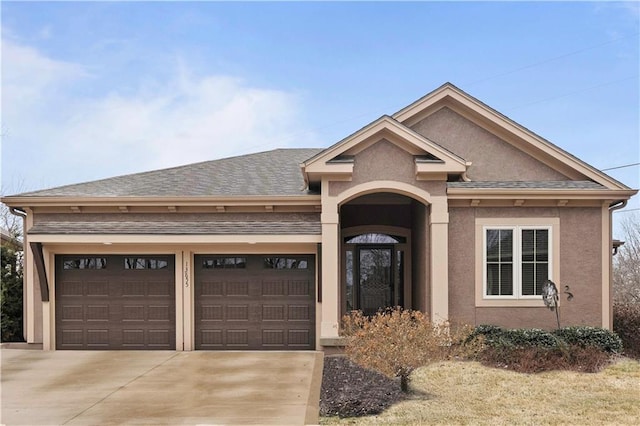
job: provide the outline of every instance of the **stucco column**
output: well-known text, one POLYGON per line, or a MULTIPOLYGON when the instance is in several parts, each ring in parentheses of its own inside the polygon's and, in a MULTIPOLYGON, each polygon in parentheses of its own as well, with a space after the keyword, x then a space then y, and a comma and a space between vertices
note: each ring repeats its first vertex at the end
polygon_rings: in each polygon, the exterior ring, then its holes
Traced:
POLYGON ((322 297, 321 310, 322 316, 321 320, 320 339, 338 337, 339 327, 339 295, 340 291, 339 284, 339 218, 337 202, 334 197, 329 197, 328 195, 323 197, 321 218, 322 228, 322 297))
POLYGON ((449 220, 448 209, 448 205, 446 196, 433 196, 432 201, 430 219, 430 248, 431 262, 430 269, 431 291, 431 304, 430 309, 432 322, 441 321, 445 321, 449 319, 448 310, 449 303, 448 292, 448 224, 449 220))

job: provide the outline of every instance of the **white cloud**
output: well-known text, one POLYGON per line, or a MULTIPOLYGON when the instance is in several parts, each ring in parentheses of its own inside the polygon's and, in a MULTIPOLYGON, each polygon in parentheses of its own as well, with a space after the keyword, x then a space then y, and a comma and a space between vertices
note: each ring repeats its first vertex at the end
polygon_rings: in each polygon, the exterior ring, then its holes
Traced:
POLYGON ((34 104, 41 102, 43 97, 53 95, 52 90, 59 88, 71 81, 88 76, 87 72, 79 65, 62 61, 53 60, 44 56, 31 47, 19 45, 3 37, 2 44, 2 74, 3 106, 8 107, 9 111, 19 111, 23 108, 28 108, 34 104))
MULTIPOLYGON (((168 81, 150 84, 157 76, 152 76, 137 83, 138 89, 124 93, 116 87, 97 97, 80 96, 78 86, 95 83, 97 88, 99 76, 88 74, 82 65, 50 59, 34 49, 3 40, 3 128, 8 128, 7 137, 3 137, 3 177, 21 173, 21 164, 29 164, 29 172, 25 177, 31 187, 53 186, 213 159, 233 155, 282 147, 292 140, 291 135, 304 133, 304 123, 300 122, 300 100, 296 93, 253 87, 240 79, 227 76, 194 76, 182 61, 177 61, 175 74, 168 81)), ((298 140, 295 145, 301 146, 305 143, 298 140)), ((107 70, 119 73, 123 70, 107 70)))

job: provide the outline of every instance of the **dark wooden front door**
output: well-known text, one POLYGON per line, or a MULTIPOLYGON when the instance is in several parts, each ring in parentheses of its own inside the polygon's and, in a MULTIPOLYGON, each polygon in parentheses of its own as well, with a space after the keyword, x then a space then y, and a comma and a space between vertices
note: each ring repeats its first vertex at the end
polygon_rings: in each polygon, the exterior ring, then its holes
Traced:
POLYGON ((169 255, 150 256, 138 255, 115 256, 111 255, 57 255, 56 260, 56 290, 55 295, 56 349, 109 350, 135 350, 139 349, 174 350, 176 346, 175 305, 175 266, 174 257, 169 255))
POLYGON ((234 256, 196 255, 194 267, 195 275, 195 349, 216 350, 315 350, 315 260, 313 255, 240 255, 234 256))
POLYGON ((389 307, 394 305, 393 258, 393 246, 362 246, 358 248, 358 273, 359 295, 359 306, 365 315, 373 315, 382 307, 389 307))

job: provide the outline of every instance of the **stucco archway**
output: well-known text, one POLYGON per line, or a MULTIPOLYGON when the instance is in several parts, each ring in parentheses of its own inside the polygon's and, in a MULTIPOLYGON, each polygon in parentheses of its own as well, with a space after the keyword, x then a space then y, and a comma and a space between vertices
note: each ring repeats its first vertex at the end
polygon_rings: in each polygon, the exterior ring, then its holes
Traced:
MULTIPOLYGON (((404 182, 385 180, 376 180, 355 185, 335 195, 329 195, 329 191, 323 191, 322 202, 322 229, 323 255, 322 274, 323 280, 320 337, 326 339, 338 337, 340 314, 340 254, 341 250, 340 225, 340 207, 352 200, 369 194, 382 193, 399 194, 417 201, 430 209, 428 216, 429 242, 429 276, 430 290, 428 311, 433 321, 448 320, 448 205, 446 195, 434 195, 419 187, 404 182)), ((323 187, 328 189, 328 184, 326 180, 323 187)))

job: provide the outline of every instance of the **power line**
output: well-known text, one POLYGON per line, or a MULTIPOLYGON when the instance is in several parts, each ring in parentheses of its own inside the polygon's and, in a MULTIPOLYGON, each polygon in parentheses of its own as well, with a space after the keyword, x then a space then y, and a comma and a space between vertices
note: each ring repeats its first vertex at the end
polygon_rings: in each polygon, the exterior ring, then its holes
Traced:
POLYGON ((632 209, 616 210, 612 213, 625 213, 637 211, 640 211, 640 208, 634 208, 632 209))
MULTIPOLYGON (((482 82, 514 73, 578 54, 604 46, 615 43, 622 40, 640 35, 640 31, 595 45, 590 46, 574 51, 526 65, 505 72, 467 83, 462 84, 462 86, 470 86, 482 82)), ((281 139, 289 141, 304 135, 323 130, 364 117, 376 114, 374 111, 373 111, 350 116, 339 121, 335 121, 318 126, 311 129, 298 132, 285 136, 281 139)), ((595 89, 604 86, 617 83, 639 77, 637 75, 618 80, 608 82, 578 90, 555 97, 543 99, 526 104, 505 109, 511 110, 564 97, 574 95, 581 92, 595 89)), ((259 144, 254 147, 256 148, 266 145, 259 144)), ((606 171, 612 169, 602 169, 606 171)))
POLYGON ((625 165, 612 167, 608 168, 601 169, 601 171, 605 171, 618 169, 630 167, 636 166, 640 165, 640 162, 636 162, 638 163, 633 163, 625 165))
POLYGON ((577 50, 572 52, 570 52, 554 57, 530 64, 508 71, 468 83, 464 86, 468 86, 482 82, 496 78, 501 77, 544 64, 578 54, 583 52, 601 47, 610 44, 614 43, 621 40, 639 35, 640 33, 634 33, 629 35, 610 40, 606 42, 577 50))
POLYGON ((536 104, 569 96, 577 94, 583 92, 596 89, 605 86, 629 80, 638 78, 638 75, 635 75, 618 80, 607 82, 593 86, 570 92, 556 96, 535 101, 525 104, 519 105, 514 107, 506 108, 506 110, 512 110, 536 104))

